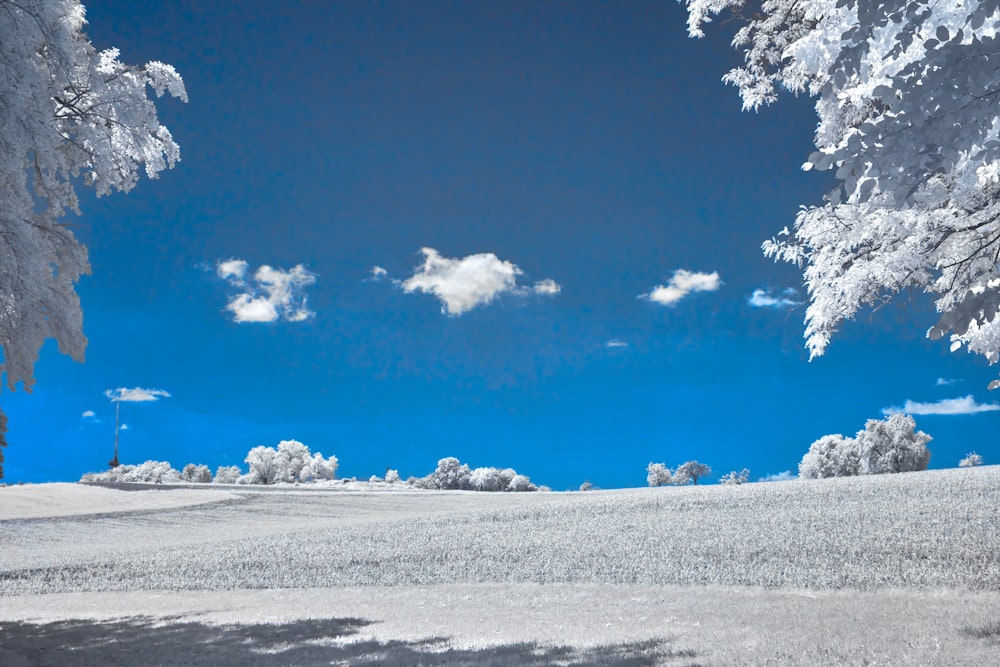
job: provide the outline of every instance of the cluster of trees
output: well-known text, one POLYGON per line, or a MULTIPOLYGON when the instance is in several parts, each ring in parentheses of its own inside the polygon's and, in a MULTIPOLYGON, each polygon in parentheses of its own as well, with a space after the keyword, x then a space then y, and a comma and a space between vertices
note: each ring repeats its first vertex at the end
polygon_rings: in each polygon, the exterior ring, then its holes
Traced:
MULTIPOLYGON (((325 457, 319 453, 312 453, 307 446, 295 439, 278 442, 277 447, 257 446, 250 450, 245 459, 249 469, 246 473, 238 466, 219 466, 213 476, 208 466, 190 463, 178 472, 167 462, 150 460, 138 465, 121 465, 101 473, 86 473, 80 480, 86 482, 169 483, 270 484, 283 483, 302 483, 335 479, 339 461, 335 456, 325 457)), ((406 483, 417 488, 440 490, 465 490, 495 492, 523 492, 540 490, 528 477, 508 468, 483 467, 472 469, 452 456, 440 460, 435 471, 422 478, 409 478, 406 483)), ((390 469, 382 480, 372 475, 370 482, 402 483, 398 471, 390 469)))
POLYGON ((673 471, 663 463, 649 463, 647 467, 647 482, 650 487, 657 487, 667 485, 684 485, 690 483, 697 484, 699 478, 709 475, 711 471, 710 466, 694 461, 689 461, 680 465, 673 471))
POLYGON ((805 479, 891 473, 926 470, 930 459, 930 452, 925 445, 933 438, 922 431, 916 431, 915 421, 910 415, 894 414, 883 420, 868 420, 864 429, 859 431, 854 438, 848 438, 840 434, 827 435, 814 442, 799 464, 799 477, 805 479))
POLYGON ((471 468, 454 457, 439 459, 436 470, 423 478, 412 478, 407 482, 418 488, 442 490, 466 490, 492 492, 525 492, 538 490, 528 476, 520 474, 510 468, 500 469, 492 467, 471 468))
POLYGON ((339 460, 334 456, 325 459, 320 453, 313 454, 306 445, 295 440, 280 441, 277 448, 262 446, 255 447, 248 452, 245 461, 249 465, 248 479, 244 483, 259 484, 272 484, 280 482, 292 483, 335 479, 339 460))
POLYGON ((280 441, 276 448, 261 446, 251 449, 245 459, 250 471, 244 473, 239 466, 219 466, 214 476, 207 465, 189 463, 180 471, 173 468, 170 463, 150 460, 138 465, 121 465, 101 473, 86 473, 80 480, 84 482, 181 483, 272 484, 280 482, 293 483, 335 479, 339 460, 333 455, 326 459, 321 453, 312 453, 306 445, 294 440, 280 441))

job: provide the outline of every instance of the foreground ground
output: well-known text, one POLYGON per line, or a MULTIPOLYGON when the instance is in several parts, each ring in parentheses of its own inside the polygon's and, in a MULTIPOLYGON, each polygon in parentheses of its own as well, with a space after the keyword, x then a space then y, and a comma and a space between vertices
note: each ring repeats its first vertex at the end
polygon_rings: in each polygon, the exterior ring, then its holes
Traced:
POLYGON ((564 494, 494 494, 368 491, 356 488, 261 490, 239 487, 126 491, 71 485, 0 488, 0 665, 136 664, 226 664, 711 665, 764 664, 996 665, 1000 639, 1000 467, 867 478, 722 487, 651 489, 564 494))

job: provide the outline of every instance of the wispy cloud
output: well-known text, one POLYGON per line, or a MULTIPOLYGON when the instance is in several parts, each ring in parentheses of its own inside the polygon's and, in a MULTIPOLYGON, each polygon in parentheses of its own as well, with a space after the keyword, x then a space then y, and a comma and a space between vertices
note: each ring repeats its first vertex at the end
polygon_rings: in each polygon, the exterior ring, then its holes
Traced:
POLYGON ((718 290, 722 284, 718 272, 706 273, 689 271, 682 268, 674 272, 673 276, 666 285, 658 285, 652 288, 650 292, 640 295, 640 297, 662 305, 671 305, 682 299, 693 292, 714 291, 718 290))
POLYGON ((556 295, 560 293, 562 289, 562 287, 552 279, 545 279, 534 283, 532 289, 536 294, 545 295, 556 295))
POLYGON ((935 382, 935 386, 948 386, 956 384, 962 381, 961 379, 954 379, 950 378, 938 377, 935 382))
POLYGON ((964 397, 945 399, 935 402, 926 403, 907 400, 903 406, 892 406, 882 409, 882 413, 886 415, 901 413, 913 415, 966 415, 1000 410, 1000 403, 978 404, 971 394, 964 397))
POLYGON ((260 266, 252 276, 248 275, 249 263, 239 259, 230 259, 217 262, 216 275, 241 291, 230 299, 226 307, 233 315, 234 322, 273 322, 279 320, 294 322, 305 321, 316 314, 307 307, 307 300, 303 293, 305 287, 316 282, 316 276, 299 264, 289 270, 277 269, 267 265, 260 266))
POLYGON ((424 261, 409 279, 397 283, 406 293, 421 292, 432 294, 442 302, 442 312, 450 316, 458 316, 478 306, 486 305, 502 294, 524 296, 532 293, 545 296, 552 296, 561 292, 561 286, 552 279, 545 279, 537 282, 530 288, 517 285, 517 279, 524 273, 518 266, 508 261, 500 260, 494 253, 479 253, 460 258, 446 258, 433 248, 423 248, 424 261))
POLYGON ((170 393, 164 390, 135 387, 136 388, 125 388, 109 389, 104 392, 107 397, 113 402, 142 402, 155 401, 162 397, 171 397, 170 393))
POLYGON ((388 272, 385 268, 376 265, 371 268, 370 273, 370 278, 366 279, 371 281, 376 282, 387 276, 388 272))
POLYGON ((615 338, 606 342, 605 347, 610 348, 621 348, 628 347, 629 343, 619 339, 615 338))
POLYGON ((96 417, 96 413, 92 410, 86 410, 82 413, 81 417, 84 419, 95 419, 96 417))
POLYGON ((787 470, 782 472, 765 476, 758 479, 758 482, 778 482, 789 481, 797 479, 797 475, 790 470, 787 470))
POLYGON ((767 289, 759 288, 754 290, 750 297, 748 297, 748 304, 753 307, 762 308, 773 308, 777 309, 790 308, 801 304, 801 301, 795 300, 798 293, 794 288, 787 288, 776 294, 767 289))

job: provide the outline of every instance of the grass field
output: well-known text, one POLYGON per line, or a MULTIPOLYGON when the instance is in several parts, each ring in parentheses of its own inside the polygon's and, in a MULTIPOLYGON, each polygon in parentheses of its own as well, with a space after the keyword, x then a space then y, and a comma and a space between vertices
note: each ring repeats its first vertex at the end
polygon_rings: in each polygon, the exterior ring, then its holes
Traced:
POLYGON ((270 489, 237 486, 127 491, 67 485, 0 488, 0 664, 134 664, 137 654, 148 664, 459 664, 532 665, 997 664, 1000 649, 1000 466, 872 477, 748 485, 623 490, 580 493, 495 494, 367 489, 364 485, 270 489))

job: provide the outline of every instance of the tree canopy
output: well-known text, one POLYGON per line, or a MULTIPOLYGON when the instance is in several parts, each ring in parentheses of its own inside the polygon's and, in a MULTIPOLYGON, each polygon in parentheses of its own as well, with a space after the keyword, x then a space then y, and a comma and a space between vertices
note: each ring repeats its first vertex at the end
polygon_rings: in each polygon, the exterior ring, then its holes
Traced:
POLYGON ((167 128, 160 124, 147 87, 160 96, 166 93, 187 101, 183 80, 170 65, 154 61, 138 67, 121 63, 117 49, 95 50, 84 32, 85 10, 78 0, 0 0, 0 151, 0 344, 4 353, 0 370, 10 388, 21 382, 29 391, 33 383, 33 368, 45 338, 55 338, 61 352, 81 361, 86 346, 80 304, 75 288, 78 278, 89 271, 86 249, 60 221, 67 210, 79 213, 77 188, 81 183, 94 188, 98 195, 130 190, 137 182, 141 165, 150 179, 180 160, 179 148, 167 128))
POLYGON ((953 352, 963 346, 995 363, 1000 359, 1000 125, 996 110, 1000 88, 1000 0, 930 2, 926 0, 765 0, 748 19, 746 0, 687 0, 689 35, 702 36, 704 26, 720 13, 731 13, 740 24, 732 44, 744 54, 745 64, 723 76, 726 82, 738 87, 746 110, 775 102, 780 89, 815 96, 818 119, 814 151, 802 167, 807 170, 835 170, 837 185, 821 205, 802 208, 793 226, 763 244, 765 255, 801 266, 810 301, 806 315, 806 344, 812 356, 822 355, 837 328, 864 306, 880 306, 902 290, 917 289, 932 293, 941 318, 927 333, 932 339, 950 335, 953 352))

